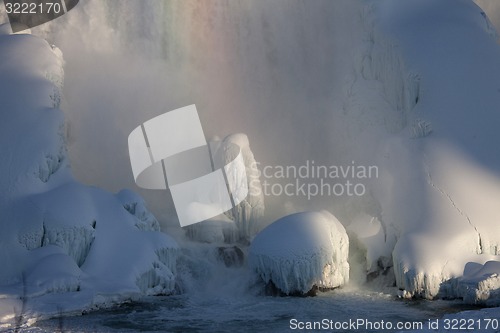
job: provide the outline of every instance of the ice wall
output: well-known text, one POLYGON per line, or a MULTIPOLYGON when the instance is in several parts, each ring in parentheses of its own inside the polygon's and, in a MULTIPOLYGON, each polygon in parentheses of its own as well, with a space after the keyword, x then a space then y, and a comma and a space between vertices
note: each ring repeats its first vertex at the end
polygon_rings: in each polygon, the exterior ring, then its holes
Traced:
MULTIPOLYGON (((67 155, 64 116, 59 108, 63 78, 63 61, 61 51, 40 38, 28 34, 10 35, 4 32, 0 37, 0 95, 3 101, 0 126, 0 175, 0 210, 2 217, 0 239, 0 322, 7 321, 39 311, 45 311, 43 297, 57 299, 56 293, 73 292, 72 306, 80 310, 93 306, 120 301, 141 294, 168 294, 174 291, 176 262, 178 247, 174 240, 160 231, 158 223, 145 207, 142 199, 128 190, 115 195, 98 188, 86 186, 74 180, 67 155)), ((64 308, 66 302, 60 301, 61 311, 71 311, 64 308)))
MULTIPOLYGON (((417 75, 419 79, 419 95, 412 113, 413 122, 409 122, 404 130, 384 140, 381 146, 379 164, 384 170, 374 193, 381 205, 384 223, 398 227, 399 239, 392 253, 397 284, 407 296, 444 297, 454 293, 453 288, 446 287, 456 278, 462 276, 466 264, 470 262, 481 264, 491 259, 498 260, 499 225, 495 222, 500 216, 500 211, 495 198, 500 198, 500 161, 491 142, 497 141, 498 133, 492 124, 499 118, 495 107, 500 97, 489 87, 497 85, 499 76, 498 55, 500 51, 490 25, 481 9, 468 1, 453 2, 413 1, 405 2, 387 1, 376 6, 375 14, 378 19, 378 29, 397 46, 411 76, 417 75), (422 21, 427 22, 424 29, 413 29, 422 21)), ((401 91, 401 85, 389 77, 383 80, 395 91, 401 91)))

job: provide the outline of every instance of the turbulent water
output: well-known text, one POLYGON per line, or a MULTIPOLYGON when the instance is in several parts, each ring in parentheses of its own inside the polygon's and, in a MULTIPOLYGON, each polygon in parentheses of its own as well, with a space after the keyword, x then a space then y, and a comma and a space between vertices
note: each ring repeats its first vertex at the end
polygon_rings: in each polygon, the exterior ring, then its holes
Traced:
MULTIPOLYGON (((357 286, 353 283, 341 289, 319 293, 317 297, 272 297, 263 295, 263 286, 255 281, 254 277, 245 266, 235 267, 226 267, 214 252, 214 246, 209 244, 185 245, 178 266, 179 283, 178 288, 181 295, 149 297, 107 310, 100 310, 79 316, 62 317, 38 322, 33 326, 22 331, 31 333, 66 332, 253 332, 289 332, 294 319, 301 322, 327 321, 344 322, 362 320, 375 326, 382 321, 391 323, 394 328, 383 331, 394 331, 398 322, 415 325, 440 317, 444 314, 470 309, 472 307, 463 305, 458 301, 411 301, 399 299, 396 295, 396 287, 381 287, 386 281, 373 282, 371 288, 357 286)), ((332 331, 359 332, 380 332, 379 328, 367 326, 332 331)))
MULTIPOLYGON (((249 296, 234 298, 194 298, 186 295, 180 296, 146 298, 142 301, 123 305, 112 310, 96 312, 76 317, 68 317, 40 322, 25 332, 56 332, 62 327, 63 331, 76 332, 235 332, 290 332, 290 324, 293 319, 304 322, 311 321, 333 320, 338 322, 361 319, 374 324, 382 320, 393 323, 402 322, 411 325, 416 322, 427 323, 429 319, 434 319, 448 313, 466 309, 457 303, 440 301, 434 302, 427 301, 413 302, 397 300, 391 295, 366 291, 352 290, 348 289, 323 293, 314 298, 263 297, 249 296)), ((340 330, 350 332, 376 332, 381 330, 374 329, 340 330)))

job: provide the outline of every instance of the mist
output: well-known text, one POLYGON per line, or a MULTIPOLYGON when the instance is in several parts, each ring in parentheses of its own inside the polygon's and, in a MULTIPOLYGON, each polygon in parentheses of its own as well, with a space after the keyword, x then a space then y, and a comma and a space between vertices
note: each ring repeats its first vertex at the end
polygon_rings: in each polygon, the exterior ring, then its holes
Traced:
MULTIPOLYGON (((257 161, 263 166, 301 166, 307 161, 315 161, 317 165, 348 165, 353 161, 369 165, 375 123, 393 115, 384 115, 384 111, 360 111, 348 89, 355 82, 365 37, 362 21, 364 3, 357 1, 323 1, 315 6, 307 6, 305 1, 198 1, 194 0, 172 1, 103 1, 89 0, 81 3, 68 14, 49 24, 33 29, 34 34, 43 36, 62 50, 66 61, 64 110, 68 123, 69 153, 74 174, 82 182, 115 191, 128 187, 141 194, 164 227, 178 224, 169 191, 141 190, 133 181, 128 155, 127 135, 141 123, 165 112, 187 105, 196 104, 207 139, 239 132, 247 133, 257 161), (346 111, 345 103, 352 103, 347 108, 359 110, 351 113, 346 111)), ((284 214, 309 209, 344 209, 346 198, 316 197, 313 201, 302 197, 266 196, 266 218, 268 223, 284 214)), ((493 2, 477 0, 494 23, 498 25, 496 6, 493 2)))
POLYGON ((482 8, 497 31, 498 32, 500 28, 500 4, 498 1, 490 0, 474 0, 475 3, 482 8))
MULTIPOLYGON (((335 121, 335 114, 341 110, 345 80, 353 70, 353 59, 360 42, 361 28, 354 31, 352 21, 361 21, 358 1, 326 1, 311 7, 303 1, 152 1, 83 1, 67 15, 47 25, 33 29, 33 34, 42 35, 62 50, 66 63, 63 107, 68 123, 69 153, 74 174, 82 182, 115 191, 129 187, 145 197, 149 206, 165 226, 176 220, 169 191, 144 191, 134 184, 128 156, 127 137, 134 128, 145 121, 170 110, 195 103, 207 138, 241 132, 249 136, 252 150, 261 165, 301 165, 307 160, 313 160, 320 164, 337 164, 351 160, 344 143, 332 138, 332 132, 343 130, 344 124, 335 121)), ((270 221, 288 211, 295 211, 325 205, 321 200, 311 201, 295 198, 267 197, 267 215, 270 221)))

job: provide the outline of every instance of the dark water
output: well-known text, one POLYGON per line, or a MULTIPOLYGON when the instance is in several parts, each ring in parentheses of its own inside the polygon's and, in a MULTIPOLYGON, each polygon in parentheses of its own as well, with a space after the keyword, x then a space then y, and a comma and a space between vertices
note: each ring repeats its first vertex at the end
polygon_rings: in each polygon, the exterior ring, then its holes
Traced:
POLYGON ((338 322, 363 320, 367 323, 354 329, 328 329, 322 331, 355 332, 374 332, 381 331, 380 322, 385 321, 384 331, 396 331, 395 326, 400 321, 412 326, 414 322, 426 322, 430 319, 438 318, 445 314, 469 309, 458 302, 444 301, 408 301, 398 299, 392 295, 374 292, 344 289, 320 294, 318 297, 300 298, 254 296, 210 298, 183 295, 164 297, 149 297, 141 301, 122 305, 113 309, 96 311, 86 315, 41 321, 25 332, 58 332, 62 326, 64 332, 288 332, 293 331, 290 326, 291 320, 295 319, 299 322, 309 322, 326 320, 338 322), (389 322, 393 325, 393 329, 387 329, 389 322))

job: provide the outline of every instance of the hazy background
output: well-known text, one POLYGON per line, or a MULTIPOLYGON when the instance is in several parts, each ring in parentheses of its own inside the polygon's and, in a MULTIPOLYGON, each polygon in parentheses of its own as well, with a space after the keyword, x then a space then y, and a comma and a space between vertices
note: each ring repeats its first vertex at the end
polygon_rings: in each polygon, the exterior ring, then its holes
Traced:
MULTIPOLYGON (((32 31, 42 35, 62 49, 66 62, 65 94, 66 100, 64 107, 68 120, 69 150, 75 175, 85 183, 100 186, 113 191, 126 187, 139 191, 148 201, 151 208, 164 221, 176 222, 168 191, 147 191, 137 188, 133 182, 127 150, 127 136, 134 128, 150 118, 176 108, 196 103, 207 138, 241 132, 248 134, 256 159, 264 165, 301 165, 308 159, 327 165, 340 163, 329 158, 338 147, 330 144, 330 134, 335 128, 332 116, 342 103, 343 80, 352 70, 352 60, 359 37, 352 23, 360 20, 358 1, 316 1, 314 6, 299 0, 258 1, 186 0, 179 1, 149 0, 83 1, 72 11, 57 21, 32 31)), ((276 207, 276 211, 267 210, 271 220, 287 211, 305 209, 310 203, 298 204, 303 199, 285 198, 269 198, 267 207, 276 207)))
MULTIPOLYGON (((114 191, 130 188, 141 193, 164 226, 177 224, 169 192, 143 190, 134 185, 128 156, 127 137, 133 129, 148 119, 173 109, 196 103, 207 138, 241 132, 248 134, 256 159, 264 165, 301 165, 310 160, 326 165, 348 164, 353 160, 364 164, 359 150, 352 149, 357 134, 353 132, 345 117, 340 121, 346 96, 345 90, 352 77, 363 41, 362 13, 364 1, 332 0, 230 0, 81 0, 79 5, 69 13, 49 24, 33 29, 34 34, 43 36, 62 50, 66 61, 65 74, 65 101, 63 106, 68 122, 69 152, 74 172, 78 180, 114 191)), ((267 197, 267 219, 271 221, 286 212, 332 206, 339 198, 318 198, 310 202, 301 198, 267 197)), ((500 2, 493 0, 477 0, 496 26, 500 26, 500 2)))

